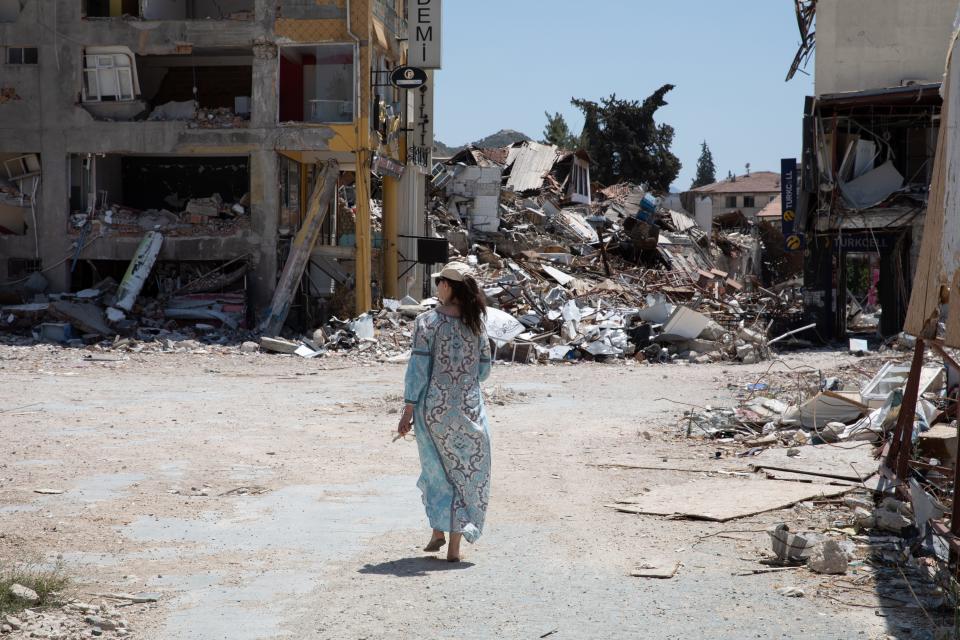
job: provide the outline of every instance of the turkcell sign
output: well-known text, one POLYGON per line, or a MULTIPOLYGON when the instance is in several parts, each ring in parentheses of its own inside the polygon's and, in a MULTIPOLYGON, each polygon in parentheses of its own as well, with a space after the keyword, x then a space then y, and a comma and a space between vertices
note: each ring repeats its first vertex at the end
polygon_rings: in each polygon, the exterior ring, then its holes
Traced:
POLYGON ((798 251, 803 249, 804 244, 801 230, 797 228, 796 219, 798 179, 797 174, 797 159, 781 159, 781 227, 785 243, 785 248, 789 251, 798 251))
POLYGON ((441 0, 408 0, 408 20, 409 34, 408 65, 425 69, 441 69, 441 0))

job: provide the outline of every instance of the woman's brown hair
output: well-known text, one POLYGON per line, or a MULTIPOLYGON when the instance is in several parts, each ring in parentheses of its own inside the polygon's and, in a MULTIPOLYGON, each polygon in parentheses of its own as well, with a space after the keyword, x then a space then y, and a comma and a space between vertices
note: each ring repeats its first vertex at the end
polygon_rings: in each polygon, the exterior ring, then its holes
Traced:
POLYGON ((477 282, 472 276, 466 275, 463 281, 456 281, 445 278, 440 278, 446 281, 452 290, 454 298, 460 306, 461 319, 474 334, 479 336, 484 330, 484 317, 486 313, 485 295, 480 289, 477 282))

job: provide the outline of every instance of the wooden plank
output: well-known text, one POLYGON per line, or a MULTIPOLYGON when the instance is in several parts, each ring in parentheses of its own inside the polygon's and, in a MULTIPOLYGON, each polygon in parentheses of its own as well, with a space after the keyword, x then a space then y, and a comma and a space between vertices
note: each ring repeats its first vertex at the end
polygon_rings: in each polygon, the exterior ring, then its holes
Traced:
POLYGON ((960 346, 960 269, 954 273, 951 285, 951 295, 949 299, 944 341, 947 345, 955 347, 960 346))
MULTIPOLYGON (((941 286, 953 281, 958 261, 957 256, 960 245, 960 233, 956 218, 957 199, 960 195, 956 168, 960 161, 956 156, 960 151, 960 133, 953 119, 960 116, 960 91, 953 91, 954 76, 960 71, 960 64, 955 64, 958 52, 955 47, 949 54, 943 89, 944 103, 942 110, 930 190, 930 198, 924 221, 924 230, 916 272, 904 327, 905 331, 915 336, 935 338, 941 300, 941 286), (947 211, 951 220, 947 225, 947 211)), ((960 340, 960 329, 947 332, 960 340)), ((956 324, 960 319, 954 314, 952 324, 956 324)), ((958 347, 958 341, 949 345, 958 347)))
POLYGON ((848 487, 857 488, 865 488, 872 491, 876 491, 880 483, 881 479, 880 474, 875 474, 868 478, 865 478, 863 482, 841 479, 788 471, 764 469, 758 472, 768 479, 778 481, 800 482, 807 483, 848 487))
POLYGON ((318 177, 313 189, 306 217, 294 240, 270 305, 265 313, 260 329, 264 336, 277 336, 280 332, 289 312, 290 305, 300 283, 314 246, 319 237, 322 226, 331 208, 336 189, 339 165, 335 159, 331 159, 318 177))
POLYGON ((682 517, 694 519, 722 522, 788 507, 806 500, 838 496, 851 491, 853 487, 762 480, 709 478, 676 485, 663 485, 655 487, 647 493, 625 499, 608 507, 627 513, 682 517))

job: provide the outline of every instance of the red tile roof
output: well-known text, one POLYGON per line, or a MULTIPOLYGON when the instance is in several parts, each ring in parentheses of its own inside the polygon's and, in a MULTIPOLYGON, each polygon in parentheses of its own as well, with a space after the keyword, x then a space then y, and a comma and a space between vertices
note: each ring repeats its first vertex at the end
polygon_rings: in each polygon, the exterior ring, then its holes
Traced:
POLYGON ((738 176, 733 180, 725 180, 691 190, 695 193, 714 193, 718 194, 747 193, 777 193, 781 191, 780 180, 780 173, 760 171, 748 175, 738 176))
POLYGON ((769 202, 761 211, 756 214, 757 217, 762 218, 779 218, 782 214, 781 196, 777 195, 774 199, 769 202))

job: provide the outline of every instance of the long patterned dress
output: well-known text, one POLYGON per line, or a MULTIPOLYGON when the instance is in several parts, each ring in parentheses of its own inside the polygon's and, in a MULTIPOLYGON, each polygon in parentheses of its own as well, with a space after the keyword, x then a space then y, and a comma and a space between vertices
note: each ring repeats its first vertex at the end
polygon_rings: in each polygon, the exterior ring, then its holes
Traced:
POLYGON ((414 405, 414 424, 422 471, 418 483, 431 527, 437 530, 462 534, 472 544, 481 534, 488 502, 490 477, 490 436, 480 385, 490 375, 491 361, 489 341, 484 331, 478 337, 458 318, 434 310, 421 314, 416 320, 413 335, 412 353, 405 377, 405 402, 414 405))

